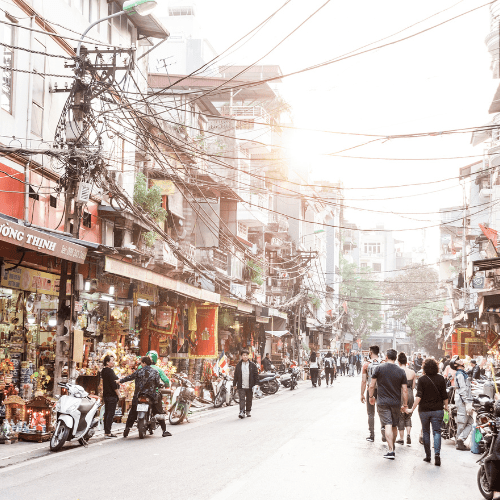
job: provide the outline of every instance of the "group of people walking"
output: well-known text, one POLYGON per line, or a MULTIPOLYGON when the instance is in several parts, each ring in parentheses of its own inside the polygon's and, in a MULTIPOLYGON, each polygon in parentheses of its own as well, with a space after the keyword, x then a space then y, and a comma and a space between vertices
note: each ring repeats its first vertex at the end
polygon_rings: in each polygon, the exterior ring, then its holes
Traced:
POLYGON ((360 374, 362 366, 362 358, 361 354, 352 351, 348 355, 344 352, 337 354, 333 354, 330 350, 323 358, 313 350, 310 355, 309 362, 310 379, 313 387, 316 387, 323 367, 325 371, 326 386, 330 388, 337 376, 350 376, 354 377, 355 373, 360 374))
POLYGON ((382 441, 387 442, 388 450, 383 457, 394 461, 396 455, 395 443, 403 445, 405 429, 407 435, 406 444, 411 445, 412 416, 417 407, 422 426, 422 439, 425 453, 424 462, 432 462, 430 434, 432 429, 434 441, 434 462, 436 466, 441 466, 441 427, 445 411, 448 411, 448 398, 445 379, 440 373, 437 362, 431 358, 424 359, 421 365, 422 373, 417 382, 417 373, 408 367, 408 359, 405 353, 398 353, 393 349, 387 350, 385 360, 379 361, 379 346, 370 346, 370 359, 362 367, 361 402, 367 406, 369 434, 367 441, 375 442, 375 408, 378 413, 381 425, 382 441))

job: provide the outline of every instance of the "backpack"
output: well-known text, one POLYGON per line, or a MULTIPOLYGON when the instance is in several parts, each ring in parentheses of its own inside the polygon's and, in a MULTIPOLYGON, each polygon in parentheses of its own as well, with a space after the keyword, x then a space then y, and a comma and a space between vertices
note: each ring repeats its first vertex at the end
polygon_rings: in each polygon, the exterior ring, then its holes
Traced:
POLYGON ((376 367, 380 366, 380 364, 378 360, 372 360, 367 368, 367 387, 369 386, 372 378, 373 373, 376 367))
POLYGON ((325 358, 324 361, 325 368, 333 368, 333 358, 325 358))

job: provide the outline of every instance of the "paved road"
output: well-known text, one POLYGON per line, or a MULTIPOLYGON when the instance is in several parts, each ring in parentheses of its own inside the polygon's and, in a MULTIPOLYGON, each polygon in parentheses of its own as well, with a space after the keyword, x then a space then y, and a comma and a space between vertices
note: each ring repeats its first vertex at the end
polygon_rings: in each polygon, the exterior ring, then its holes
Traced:
POLYGON ((476 485, 476 456, 468 452, 457 452, 450 441, 443 446, 441 468, 423 462, 423 448, 418 443, 419 427, 415 427, 412 446, 398 446, 396 460, 392 462, 382 458, 386 446, 378 439, 374 444, 366 442, 367 422, 365 407, 358 401, 360 378, 343 378, 331 388, 313 388, 306 382, 296 391, 280 391, 279 395, 256 401, 252 418, 238 419, 236 406, 211 412, 196 421, 176 427, 170 426, 173 437, 161 438, 159 434, 140 441, 135 435, 128 438, 96 443, 86 448, 79 447, 12 465, 0 470, 0 500, 74 500, 155 498, 160 499, 208 499, 212 500, 269 498, 293 500, 345 498, 351 500, 405 499, 414 500, 460 497, 477 500, 481 498, 476 485))

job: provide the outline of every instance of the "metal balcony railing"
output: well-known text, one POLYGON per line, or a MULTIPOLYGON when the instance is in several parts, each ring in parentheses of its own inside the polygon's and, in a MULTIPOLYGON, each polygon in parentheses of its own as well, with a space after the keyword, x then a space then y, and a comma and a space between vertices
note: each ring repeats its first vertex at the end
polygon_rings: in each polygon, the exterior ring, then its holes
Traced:
POLYGON ((237 118, 241 118, 243 120, 251 120, 257 123, 263 123, 270 124, 271 119, 269 114, 265 110, 262 106, 223 106, 221 112, 222 116, 229 116, 237 118))

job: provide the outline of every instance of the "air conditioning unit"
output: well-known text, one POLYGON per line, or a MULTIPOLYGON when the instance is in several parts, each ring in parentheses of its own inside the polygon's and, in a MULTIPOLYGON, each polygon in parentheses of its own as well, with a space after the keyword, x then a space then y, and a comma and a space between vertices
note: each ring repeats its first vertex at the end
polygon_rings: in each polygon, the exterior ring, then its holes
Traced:
POLYGON ((80 182, 79 182, 77 186, 77 192, 75 201, 78 203, 86 203, 90 200, 91 190, 92 192, 92 187, 90 183, 80 182))

